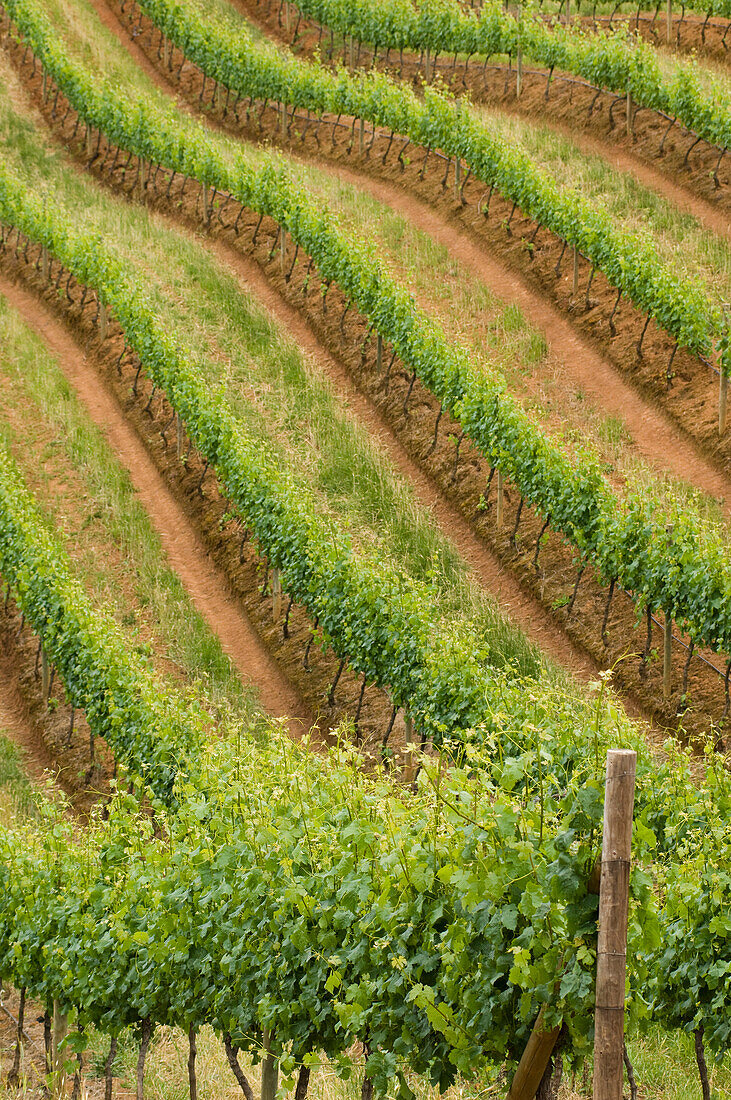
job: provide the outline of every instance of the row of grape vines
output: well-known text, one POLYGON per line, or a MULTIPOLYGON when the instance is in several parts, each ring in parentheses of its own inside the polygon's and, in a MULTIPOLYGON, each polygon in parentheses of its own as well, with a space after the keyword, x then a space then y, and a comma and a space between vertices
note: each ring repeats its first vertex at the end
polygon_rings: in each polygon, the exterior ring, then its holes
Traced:
POLYGON ((262 102, 276 101, 316 112, 363 119, 407 138, 416 146, 463 160, 465 172, 499 193, 529 217, 579 251, 622 294, 669 333, 681 347, 687 347, 697 356, 707 357, 717 343, 723 370, 731 371, 731 353, 719 311, 699 282, 681 278, 658 258, 653 240, 618 229, 608 213, 575 190, 560 187, 524 153, 511 147, 465 104, 453 102, 445 92, 427 87, 423 99, 384 74, 350 75, 344 69, 334 74, 319 65, 296 58, 252 40, 244 31, 237 35, 201 14, 193 5, 162 0, 139 0, 138 6, 175 45, 210 78, 239 97, 246 96, 262 102))
POLYGON ((200 181, 209 213, 216 191, 233 210, 232 223, 234 230, 244 208, 272 217, 314 263, 326 287, 334 281, 391 346, 411 372, 443 402, 488 461, 514 482, 524 498, 599 569, 601 576, 633 593, 640 606, 661 611, 678 622, 694 641, 728 653, 731 649, 731 590, 723 542, 718 534, 698 529, 689 514, 678 511, 671 525, 647 502, 631 496, 621 505, 591 461, 573 464, 538 430, 505 393, 500 376, 475 375, 464 352, 448 343, 440 330, 416 310, 410 296, 388 277, 370 251, 340 232, 327 211, 315 205, 284 171, 269 166, 255 171, 240 158, 229 168, 201 128, 180 128, 170 117, 140 103, 128 102, 111 88, 96 84, 85 71, 68 60, 42 17, 27 0, 8 0, 43 62, 69 96, 68 112, 75 105, 85 122, 90 156, 104 133, 110 143, 104 158, 115 149, 140 158, 143 173, 152 165, 200 181))
MULTIPOLYGON (((577 754, 572 729, 555 726, 551 743, 530 752, 472 761, 481 775, 426 762, 419 794, 405 797, 383 778, 363 776, 356 760, 341 752, 324 760, 289 743, 283 734, 221 743, 207 752, 195 784, 179 782, 175 815, 139 819, 133 798, 117 796, 107 822, 75 842, 62 825, 36 835, 0 830, 0 973, 38 1001, 78 1010, 78 1023, 115 1037, 124 1026, 141 1025, 143 1038, 155 1024, 176 1025, 191 1033, 208 1023, 223 1037, 233 1062, 240 1048, 260 1058, 266 1049, 306 1085, 308 1065, 326 1056, 345 1074, 354 1042, 365 1045, 369 1080, 380 1091, 400 1079, 404 1097, 410 1095, 404 1075, 411 1068, 444 1088, 458 1072, 518 1060, 541 1003, 568 1027, 568 1058, 586 1055, 592 1035, 597 899, 587 888, 601 820, 602 783, 593 752, 577 754)), ((667 768, 653 774, 645 757, 640 772, 635 858, 647 860, 656 828, 660 844, 673 847, 677 859, 662 872, 663 907, 658 911, 648 874, 634 863, 629 948, 629 1016, 703 1028, 709 1049, 721 1051, 729 1024, 729 1004, 722 1000, 729 952, 723 913, 729 878, 708 872, 702 861, 729 852, 727 833, 715 817, 722 800, 692 791, 687 774, 667 768), (691 860, 685 870, 677 863, 680 852, 691 860)))
POLYGON ((308 18, 376 49, 430 51, 433 59, 441 53, 485 57, 522 54, 524 61, 532 61, 549 70, 549 79, 554 70, 577 74, 595 86, 623 96, 629 93, 636 105, 663 113, 723 153, 731 143, 731 110, 721 82, 703 81, 694 63, 679 63, 671 76, 664 74, 653 46, 620 30, 592 33, 577 25, 550 24, 528 14, 517 17, 495 4, 486 5, 479 14, 461 7, 457 0, 440 0, 439 4, 405 4, 397 0, 301 0, 296 7, 308 18))
POLYGON ((80 583, 74 578, 68 557, 47 530, 10 457, 0 449, 0 575, 6 583, 6 602, 11 594, 42 645, 45 658, 59 672, 70 705, 85 712, 92 735, 104 738, 117 757, 147 784, 158 797, 169 800, 178 771, 187 771, 197 752, 206 724, 205 714, 194 707, 187 707, 167 692, 144 659, 131 649, 110 616, 93 608, 80 583))

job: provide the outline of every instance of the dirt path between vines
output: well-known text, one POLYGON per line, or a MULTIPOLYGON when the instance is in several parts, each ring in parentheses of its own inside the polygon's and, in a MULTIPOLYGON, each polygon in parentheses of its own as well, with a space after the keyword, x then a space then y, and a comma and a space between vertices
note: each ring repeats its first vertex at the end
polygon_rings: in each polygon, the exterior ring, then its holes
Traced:
POLYGON ((297 693, 278 667, 247 618, 238 607, 225 578, 210 562, 206 549, 168 488, 134 430, 126 421, 116 402, 66 329, 35 296, 0 274, 0 292, 55 354, 66 377, 94 423, 100 428, 114 453, 127 470, 139 499, 159 535, 170 564, 183 584, 193 603, 220 641, 223 651, 229 656, 244 682, 256 686, 263 709, 274 716, 290 718, 293 733, 310 728, 311 718, 297 693))
MULTIPOLYGON (((719 500, 726 516, 731 517, 731 481, 700 453, 696 444, 660 411, 647 402, 633 386, 625 382, 597 348, 580 336, 567 318, 509 266, 486 254, 469 236, 407 190, 390 183, 325 160, 290 152, 290 158, 304 164, 316 164, 321 170, 363 189, 430 235, 507 303, 518 305, 529 323, 544 334, 550 352, 561 361, 575 385, 593 398, 605 412, 623 420, 641 457, 654 469, 674 475, 719 500)), ((138 46, 104 0, 90 0, 103 23, 136 60, 159 89, 183 104, 187 113, 201 114, 175 95, 174 89, 138 46)), ((611 151, 622 170, 631 171, 647 186, 654 186, 674 202, 686 201, 724 221, 724 216, 701 200, 692 200, 682 187, 677 187, 621 149, 611 151)), ((574 134, 570 135, 587 150, 609 157, 598 139, 574 134)), ((206 123, 230 136, 231 132, 216 119, 205 117, 206 123)))

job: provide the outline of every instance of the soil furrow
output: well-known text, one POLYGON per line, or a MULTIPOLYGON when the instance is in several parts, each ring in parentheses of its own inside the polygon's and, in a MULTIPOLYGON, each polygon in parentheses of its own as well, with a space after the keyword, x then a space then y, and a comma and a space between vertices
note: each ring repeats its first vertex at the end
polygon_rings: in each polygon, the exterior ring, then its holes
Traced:
POLYGON ((132 483, 158 534, 169 561, 199 611, 214 632, 245 683, 256 686, 263 707, 273 716, 289 718, 296 729, 309 728, 312 719, 298 694, 279 669, 246 616, 240 611, 224 577, 211 563, 205 548, 150 458, 143 444, 123 416, 114 397, 110 394, 65 328, 35 296, 0 273, 0 292, 55 354, 65 375, 95 424, 100 428, 113 451, 129 473, 132 483))

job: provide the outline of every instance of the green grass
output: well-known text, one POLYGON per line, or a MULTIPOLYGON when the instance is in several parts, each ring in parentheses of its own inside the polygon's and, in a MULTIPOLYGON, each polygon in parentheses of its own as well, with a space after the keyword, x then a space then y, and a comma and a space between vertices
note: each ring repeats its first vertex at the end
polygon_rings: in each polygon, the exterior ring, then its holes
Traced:
POLYGON ((7 737, 0 723, 0 818, 5 826, 11 822, 34 821, 39 819, 42 796, 29 778, 24 768, 21 750, 7 737))

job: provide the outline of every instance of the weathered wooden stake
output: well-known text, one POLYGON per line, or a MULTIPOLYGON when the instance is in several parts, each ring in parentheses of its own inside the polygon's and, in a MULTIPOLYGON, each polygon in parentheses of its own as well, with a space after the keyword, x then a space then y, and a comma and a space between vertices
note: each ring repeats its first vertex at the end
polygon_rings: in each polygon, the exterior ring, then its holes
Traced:
POLYGON ((597 957, 593 1100, 623 1100, 623 1073, 625 981, 631 847, 636 761, 636 752, 624 749, 611 749, 607 755, 597 957))
POLYGON ((263 1034, 263 1044, 267 1053, 262 1065, 261 1088, 261 1100, 276 1100, 276 1096, 278 1085, 278 1079, 279 1069, 278 1060, 272 1056, 270 1052, 271 1034, 269 1030, 264 1029, 263 1034))
POLYGON ((560 1032, 560 1025, 548 1030, 544 1029, 544 1020, 547 1007, 545 1003, 541 1008, 535 1024, 513 1079, 506 1100, 533 1100, 546 1069, 560 1032))
POLYGON ((626 123, 628 136, 632 137, 634 132, 634 111, 632 95, 630 90, 628 88, 626 102, 626 123))
POLYGON ((281 274, 286 275, 287 253, 287 232, 283 225, 280 230, 280 239, 281 243, 280 260, 281 274))
POLYGON ((672 689, 672 619, 669 613, 665 612, 664 637, 663 672, 663 695, 664 699, 669 699, 672 689))
POLYGON ((572 293, 576 294, 578 290, 579 278, 579 253, 577 247, 573 246, 573 276, 572 293))
POLYGON ((354 69, 354 39, 352 33, 349 37, 349 67, 351 71, 354 69))
POLYGON ((377 370, 380 372, 382 368, 383 346, 383 340, 380 331, 377 336, 377 370))
POLYGON ((726 427, 727 411, 728 381, 728 375, 721 369, 719 380, 719 396, 718 419, 718 432, 719 436, 723 435, 726 427))
POLYGON ((496 515, 496 525, 499 530, 503 526, 504 497, 503 478, 502 473, 498 468, 497 475, 496 515))
POLYGON ((522 77, 523 73, 522 58, 522 49, 518 46, 516 56, 516 98, 520 98, 522 89, 522 77))
POLYGON ((183 443, 183 427, 180 415, 176 413, 176 441, 177 459, 181 458, 183 443))
POLYGON ((169 70, 171 66, 171 43, 169 38, 166 35, 163 40, 163 63, 165 68, 169 70))
POLYGON ((278 622, 281 616, 282 606, 282 594, 281 575, 279 569, 273 567, 272 572, 272 596, 273 618, 275 622, 278 622))
POLYGON ((571 4, 570 0, 566 0, 566 14, 565 18, 567 27, 571 21, 571 4))
POLYGON ((108 332, 108 315, 106 306, 104 302, 100 301, 99 306, 99 321, 100 339, 103 343, 106 340, 108 332))
POLYGON ((671 41, 672 35, 672 0, 667 0, 666 17, 666 36, 668 45, 671 41))
POLYGON ((52 1053, 52 1097, 57 1100, 64 1094, 66 1080, 63 1055, 60 1049, 62 1043, 67 1034, 68 1028, 68 1019, 67 1014, 61 1012, 59 1002, 54 999, 53 1010, 52 1053))
POLYGON ((146 170, 146 161, 141 157, 139 162, 138 183, 139 196, 141 200, 144 200, 145 192, 146 170))
POLYGON ((43 280, 47 282, 49 278, 49 257, 48 248, 44 245, 41 252, 41 268, 43 280))
POLYGON ((283 141, 287 136, 287 106, 285 102, 282 102, 280 106, 281 134, 283 141))
POLYGON ((459 198, 459 193, 461 170, 461 158, 458 156, 455 157, 454 188, 455 198, 459 198))
POLYGON ((359 153, 361 156, 364 155, 365 147, 364 140, 365 142, 365 121, 363 117, 359 121, 359 153))
POLYGON ((49 664, 45 648, 42 648, 41 653, 42 687, 42 693, 44 700, 48 699, 50 688, 50 673, 49 664))

